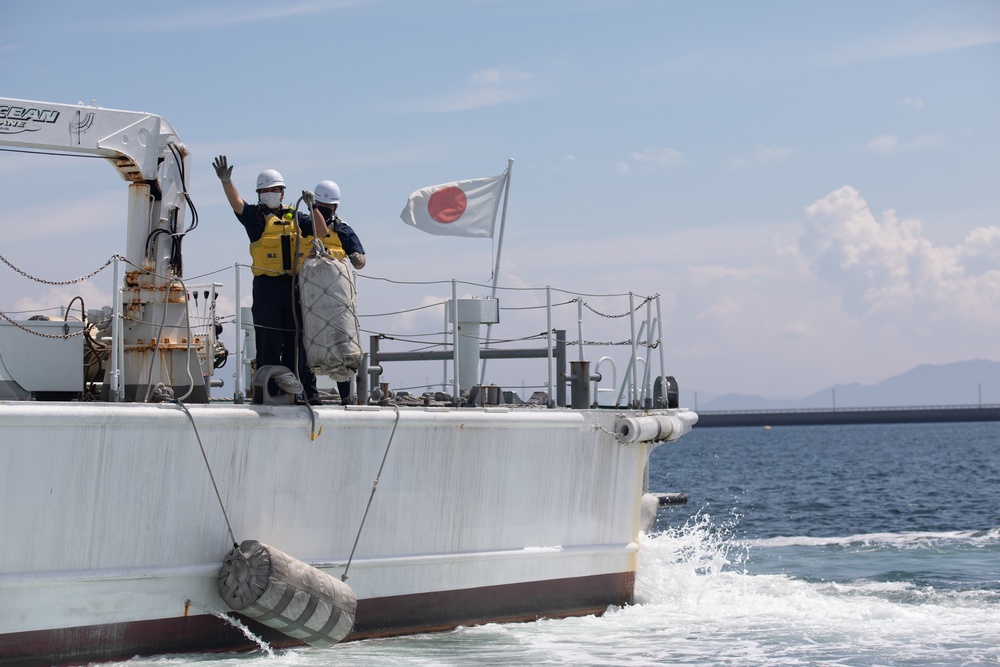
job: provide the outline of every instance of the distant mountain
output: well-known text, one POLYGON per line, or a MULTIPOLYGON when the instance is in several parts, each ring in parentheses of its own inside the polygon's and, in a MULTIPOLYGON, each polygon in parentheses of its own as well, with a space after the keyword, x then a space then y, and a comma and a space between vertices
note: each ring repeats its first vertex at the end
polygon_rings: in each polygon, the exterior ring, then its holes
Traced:
POLYGON ((985 360, 971 360, 941 365, 926 364, 873 385, 851 384, 834 386, 799 399, 771 399, 760 396, 729 394, 701 401, 696 409, 704 411, 743 410, 811 409, 913 406, 940 406, 1000 404, 1000 362, 985 360))

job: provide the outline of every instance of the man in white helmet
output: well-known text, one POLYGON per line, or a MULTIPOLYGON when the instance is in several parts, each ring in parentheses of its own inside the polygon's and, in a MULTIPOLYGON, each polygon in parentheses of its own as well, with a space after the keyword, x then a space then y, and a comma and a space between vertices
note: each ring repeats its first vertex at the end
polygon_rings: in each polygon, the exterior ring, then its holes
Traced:
MULTIPOLYGON (((356 269, 360 270, 366 265, 365 251, 355 231, 337 215, 341 193, 339 185, 330 179, 321 182, 315 187, 316 207, 323 217, 329 230, 328 234, 320 239, 328 251, 335 257, 346 257, 356 269)), ((351 392, 351 381, 338 381, 337 386, 342 405, 348 405, 351 392)))
POLYGON ((283 390, 298 394, 311 404, 320 404, 315 376, 308 367, 301 330, 302 321, 297 278, 303 259, 311 249, 306 237, 325 237, 329 231, 322 214, 315 208, 315 195, 309 191, 303 191, 302 196, 309 213, 282 206, 285 184, 280 173, 272 169, 261 172, 257 180, 258 203, 251 204, 242 199, 231 179, 233 167, 224 154, 214 159, 213 166, 236 217, 244 227, 250 241, 253 278, 253 313, 256 348, 256 368, 277 364, 298 371, 298 377, 275 378, 283 390))
POLYGON ((323 217, 330 232, 322 239, 328 249, 338 241, 345 254, 355 269, 361 269, 366 265, 365 251, 355 231, 337 215, 341 192, 338 184, 330 180, 319 182, 315 188, 316 206, 323 217))

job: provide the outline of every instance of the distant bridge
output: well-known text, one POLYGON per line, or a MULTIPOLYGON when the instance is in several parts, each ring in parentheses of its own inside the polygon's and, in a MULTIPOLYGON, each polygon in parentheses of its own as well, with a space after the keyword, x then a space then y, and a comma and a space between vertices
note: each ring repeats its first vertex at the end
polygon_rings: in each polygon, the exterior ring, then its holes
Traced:
POLYGON ((939 422, 969 422, 1000 421, 1000 405, 960 405, 956 406, 936 406, 812 409, 722 411, 698 411, 699 418, 695 428, 731 426, 779 426, 802 425, 856 424, 924 423, 939 422))

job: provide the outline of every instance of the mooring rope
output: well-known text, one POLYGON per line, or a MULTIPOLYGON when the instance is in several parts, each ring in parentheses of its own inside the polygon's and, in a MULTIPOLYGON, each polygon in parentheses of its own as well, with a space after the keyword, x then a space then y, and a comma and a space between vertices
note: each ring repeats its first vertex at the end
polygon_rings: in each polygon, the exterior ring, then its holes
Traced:
POLYGON ((314 441, 321 435, 323 428, 321 424, 318 432, 316 429, 316 419, 317 415, 315 410, 307 402, 305 406, 309 410, 311 422, 311 429, 310 440, 314 441))
POLYGON ((207 469, 229 533, 234 547, 238 548, 239 546, 232 527, 217 484, 195 422, 191 413, 185 404, 178 400, 174 402, 182 408, 189 419, 193 428, 207 469))
POLYGON ((394 425, 389 439, 377 474, 372 486, 372 490, 363 516, 347 563, 343 574, 340 580, 346 582, 347 574, 360 539, 361 533, 371 505, 392 443, 400 418, 400 411, 398 406, 393 405, 396 415, 394 425))

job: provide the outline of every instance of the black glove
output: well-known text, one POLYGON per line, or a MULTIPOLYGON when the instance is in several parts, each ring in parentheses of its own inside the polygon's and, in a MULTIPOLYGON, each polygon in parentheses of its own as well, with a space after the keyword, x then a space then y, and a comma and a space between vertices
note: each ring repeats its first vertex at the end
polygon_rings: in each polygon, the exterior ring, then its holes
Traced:
POLYGON ((223 184, 230 183, 233 167, 227 164, 227 158, 224 154, 214 159, 213 166, 218 177, 223 184))

